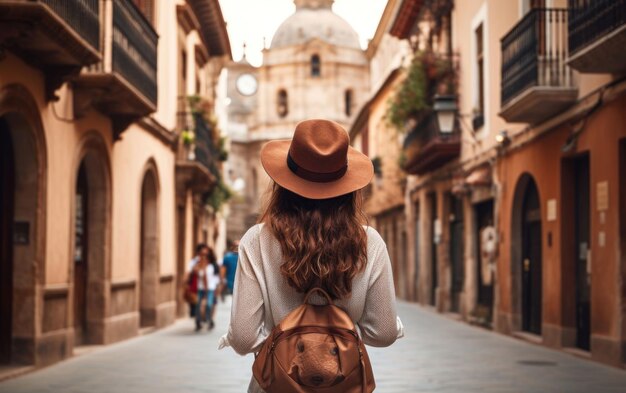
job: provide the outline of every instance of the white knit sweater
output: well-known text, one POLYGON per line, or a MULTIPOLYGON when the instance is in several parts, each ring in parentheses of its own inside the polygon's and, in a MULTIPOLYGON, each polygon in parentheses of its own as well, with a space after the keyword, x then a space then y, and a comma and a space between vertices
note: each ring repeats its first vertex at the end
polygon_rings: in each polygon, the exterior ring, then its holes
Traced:
MULTIPOLYGON (((236 273, 230 324, 228 333, 219 340, 219 348, 230 346, 241 355, 258 351, 272 328, 303 302, 304 294, 294 291, 280 271, 280 265, 284 262, 280 245, 269 229, 263 224, 258 224, 249 229, 240 242, 238 267, 236 273)), ((355 322, 365 344, 380 347, 388 346, 404 335, 403 326, 396 313, 396 303, 391 264, 385 243, 376 230, 366 226, 367 240, 367 263, 365 269, 353 278, 352 293, 348 298, 336 300, 335 304, 347 312, 355 322)), ((311 303, 321 304, 325 301, 313 294, 311 303)))
MULTIPOLYGON (((280 272, 280 265, 284 262, 279 242, 264 224, 258 224, 249 229, 241 240, 239 246, 239 255, 228 334, 220 338, 220 349, 226 346, 230 346, 241 355, 257 351, 273 327, 303 302, 304 294, 295 291, 280 272)), ((405 334, 402 323, 396 314, 396 299, 393 284, 393 276, 385 242, 374 228, 366 227, 367 239, 367 263, 364 270, 355 277, 352 283, 352 294, 348 298, 336 300, 335 304, 345 310, 356 323, 365 344, 380 347, 388 346, 405 334)), ((311 301, 319 304, 324 301, 314 296, 311 301)))

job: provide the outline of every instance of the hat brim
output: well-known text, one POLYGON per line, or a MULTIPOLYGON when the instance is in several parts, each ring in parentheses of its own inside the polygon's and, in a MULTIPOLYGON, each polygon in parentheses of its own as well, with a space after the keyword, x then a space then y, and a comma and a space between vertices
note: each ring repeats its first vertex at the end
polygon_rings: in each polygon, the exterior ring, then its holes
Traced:
POLYGON ((304 179, 298 176, 287 167, 287 159, 291 140, 278 140, 266 143, 262 149, 260 154, 263 167, 269 176, 279 185, 301 196, 311 199, 327 199, 350 193, 363 188, 369 184, 374 174, 372 162, 366 155, 349 146, 347 155, 348 165, 346 173, 339 179, 329 182, 315 182, 304 179))

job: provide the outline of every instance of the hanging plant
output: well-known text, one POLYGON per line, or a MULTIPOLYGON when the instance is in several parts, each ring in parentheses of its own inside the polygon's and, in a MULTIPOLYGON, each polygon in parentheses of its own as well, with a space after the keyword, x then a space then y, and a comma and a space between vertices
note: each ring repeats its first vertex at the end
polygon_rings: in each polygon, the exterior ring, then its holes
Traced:
POLYGON ((195 140, 195 134, 193 131, 189 130, 183 130, 181 133, 181 137, 182 141, 185 146, 189 146, 193 144, 195 140))
POLYGON ((226 148, 226 139, 225 137, 221 137, 219 138, 218 147, 218 157, 219 161, 223 161, 221 162, 227 161, 229 153, 227 149, 226 148))
POLYGON ((418 124, 432 111, 435 94, 449 94, 454 92, 454 79, 455 71, 449 58, 441 57, 430 51, 420 51, 415 53, 414 57, 407 70, 406 78, 398 88, 393 96, 388 102, 388 112, 387 119, 390 125, 402 132, 407 132, 418 124))
POLYGON ((210 193, 206 196, 205 203, 207 206, 211 208, 214 213, 220 211, 224 204, 228 202, 232 198, 234 194, 232 190, 225 184, 221 176, 218 176, 217 184, 210 193))

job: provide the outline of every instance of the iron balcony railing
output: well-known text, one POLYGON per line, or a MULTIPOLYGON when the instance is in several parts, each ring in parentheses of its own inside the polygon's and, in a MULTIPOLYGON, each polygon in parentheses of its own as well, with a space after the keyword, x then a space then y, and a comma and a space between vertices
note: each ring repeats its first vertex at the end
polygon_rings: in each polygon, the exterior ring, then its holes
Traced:
POLYGON ((119 0, 113 2, 113 23, 112 66, 113 70, 121 75, 131 84, 135 87, 148 99, 155 104, 157 100, 157 45, 158 37, 155 31, 143 15, 130 0, 119 0))
POLYGON ((436 112, 434 111, 430 111, 424 114, 424 118, 408 133, 403 142, 403 148, 418 147, 416 146, 422 147, 434 141, 448 141, 457 140, 460 135, 460 130, 457 119, 453 129, 451 132, 443 132, 440 130, 436 112))
POLYGON ((406 160, 402 165, 405 171, 411 174, 423 174, 437 169, 460 155, 460 128, 457 120, 451 132, 441 132, 436 112, 429 112, 424 118, 407 136, 404 141, 403 147, 406 160))
POLYGON ((217 153, 214 146, 213 137, 213 130, 211 124, 206 121, 201 113, 193 113, 192 115, 194 119, 195 125, 194 131, 195 135, 195 160, 200 163, 212 173, 214 174, 218 173, 216 162, 217 153))
POLYGON ((69 25, 73 28, 75 32, 91 45, 96 50, 100 51, 100 13, 99 0, 33 0, 45 4, 69 25))
POLYGON ((569 0, 569 49, 571 56, 589 44, 605 36, 626 23, 626 0, 569 0))
POLYGON ((502 77, 501 102, 503 106, 526 90, 533 87, 573 87, 572 71, 565 63, 568 57, 567 36, 568 14, 566 9, 547 9, 540 8, 531 10, 501 41, 502 59, 502 77))

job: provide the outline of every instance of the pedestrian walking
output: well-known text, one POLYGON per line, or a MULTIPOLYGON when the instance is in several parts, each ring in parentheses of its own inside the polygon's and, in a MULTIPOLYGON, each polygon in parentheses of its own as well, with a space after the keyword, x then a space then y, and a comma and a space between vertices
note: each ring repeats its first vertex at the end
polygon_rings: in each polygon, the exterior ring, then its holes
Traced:
POLYGON ((233 240, 230 245, 229 250, 224 256, 221 269, 221 274, 222 282, 225 284, 221 293, 223 302, 225 296, 233 293, 236 269, 237 269, 238 257, 239 240, 233 240))
POLYGON ((392 270, 386 246, 380 235, 372 228, 364 225, 366 221, 362 207, 361 189, 369 183, 373 175, 373 166, 368 157, 350 147, 348 134, 339 124, 325 120, 307 120, 298 124, 292 140, 270 141, 261 150, 262 165, 273 181, 272 193, 259 223, 247 231, 240 243, 229 330, 220 340, 219 347, 231 346, 238 354, 257 353, 248 392, 278 391, 309 392, 324 387, 326 392, 371 392, 374 388, 373 380, 366 381, 372 372, 361 342, 374 346, 388 346, 404 335, 402 323, 397 316, 392 270), (317 318, 306 305, 307 301, 323 306, 330 301, 339 308, 323 307, 330 321, 336 321, 338 315, 347 315, 339 322, 353 329, 322 335, 317 333, 301 334, 296 342, 289 338, 312 327, 302 325, 307 318, 317 318), (288 358, 291 363, 275 367, 272 361, 259 365, 259 358, 268 356, 288 358), (357 358, 347 356, 346 347, 358 345, 357 358), (361 370, 347 375, 341 371, 350 364, 361 370), (286 321, 297 328, 282 332, 274 327, 284 326, 286 321), (345 341, 351 338, 353 332, 359 342, 345 341), (294 344, 295 348, 284 348, 285 344, 294 344), (283 342, 278 338, 284 332, 283 342), (301 309, 302 315, 294 316, 301 309))
POLYGON ((215 326, 213 318, 215 309, 216 297, 216 291, 220 282, 220 269, 217 263, 217 259, 213 251, 208 245, 201 243, 196 248, 196 255, 190 262, 188 268, 188 277, 195 278, 195 286, 197 289, 197 299, 194 312, 196 324, 195 329, 198 332, 201 328, 203 323, 207 322, 209 330, 215 326))
POLYGON ((195 255, 188 263, 185 276, 183 280, 183 296, 189 306, 189 312, 190 318, 194 318, 196 314, 196 310, 198 301, 198 280, 197 271, 194 267, 202 257, 208 255, 208 246, 204 243, 199 243, 195 249, 195 255))

